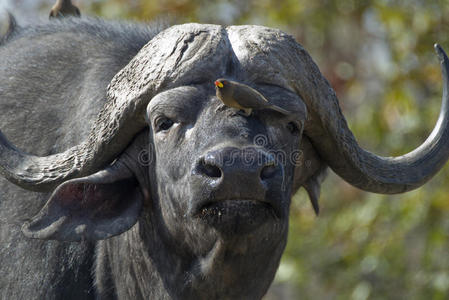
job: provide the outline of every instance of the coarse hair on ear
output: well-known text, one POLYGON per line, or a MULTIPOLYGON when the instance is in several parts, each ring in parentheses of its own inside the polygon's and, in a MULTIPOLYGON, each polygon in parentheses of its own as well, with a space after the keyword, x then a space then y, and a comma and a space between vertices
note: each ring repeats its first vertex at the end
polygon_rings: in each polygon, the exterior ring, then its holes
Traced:
POLYGON ((138 181, 125 165, 118 160, 112 165, 107 168, 89 176, 70 180, 58 186, 40 212, 22 226, 22 231, 27 237, 41 239, 48 239, 64 241, 102 240, 125 232, 135 224, 139 216, 142 207, 143 197, 138 181))

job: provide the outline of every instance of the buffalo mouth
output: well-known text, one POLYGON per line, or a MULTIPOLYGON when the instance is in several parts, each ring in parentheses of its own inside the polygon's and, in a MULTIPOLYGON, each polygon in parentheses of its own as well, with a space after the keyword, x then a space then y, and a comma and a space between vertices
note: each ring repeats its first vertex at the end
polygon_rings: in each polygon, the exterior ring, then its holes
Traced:
POLYGON ((199 207, 196 217, 202 220, 208 224, 225 233, 240 234, 248 233, 256 229, 266 222, 278 220, 279 217, 274 208, 270 203, 258 200, 251 200, 236 199, 232 200, 225 200, 208 202, 199 207))

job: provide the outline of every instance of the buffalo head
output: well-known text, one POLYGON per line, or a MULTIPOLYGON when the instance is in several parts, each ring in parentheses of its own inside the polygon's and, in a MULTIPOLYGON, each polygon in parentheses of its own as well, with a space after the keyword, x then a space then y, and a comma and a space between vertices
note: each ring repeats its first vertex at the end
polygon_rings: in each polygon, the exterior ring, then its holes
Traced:
POLYGON ((220 280, 233 287, 237 273, 243 289, 261 291, 256 294, 262 296, 273 277, 286 242, 290 198, 302 186, 306 188, 316 209, 322 175, 328 166, 349 183, 363 190, 380 193, 400 193, 419 187, 439 171, 449 157, 449 143, 447 79, 448 62, 442 48, 436 48, 443 65, 444 87, 442 112, 434 130, 425 143, 411 153, 398 157, 380 157, 361 148, 349 129, 340 109, 335 93, 308 54, 292 37, 277 30, 255 26, 232 26, 227 28, 211 25, 186 24, 169 28, 152 39, 113 79, 108 89, 107 100, 88 137, 84 142, 62 153, 44 157, 38 157, 23 153, 0 135, 0 170, 7 179, 24 188, 36 191, 54 191, 50 199, 38 215, 24 225, 23 230, 27 237, 76 241, 85 239, 100 240, 123 233, 138 223, 140 235, 158 235, 162 244, 171 245, 177 255, 196 258, 191 274, 193 283, 196 273, 208 277, 214 270, 223 269, 220 280), (219 77, 231 78, 257 90, 274 104, 293 113, 288 115, 268 110, 259 110, 247 117, 225 106, 215 97, 214 82, 219 77), (251 281, 255 274, 270 280, 251 281), (248 267, 248 261, 256 261, 260 264, 248 267))

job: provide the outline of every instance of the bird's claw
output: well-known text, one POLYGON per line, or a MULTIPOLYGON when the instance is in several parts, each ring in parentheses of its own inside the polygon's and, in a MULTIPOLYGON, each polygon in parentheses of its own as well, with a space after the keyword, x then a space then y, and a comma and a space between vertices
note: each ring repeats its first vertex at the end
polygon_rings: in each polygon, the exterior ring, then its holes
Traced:
POLYGON ((227 107, 226 105, 222 104, 218 106, 215 110, 215 112, 219 112, 224 111, 227 107))

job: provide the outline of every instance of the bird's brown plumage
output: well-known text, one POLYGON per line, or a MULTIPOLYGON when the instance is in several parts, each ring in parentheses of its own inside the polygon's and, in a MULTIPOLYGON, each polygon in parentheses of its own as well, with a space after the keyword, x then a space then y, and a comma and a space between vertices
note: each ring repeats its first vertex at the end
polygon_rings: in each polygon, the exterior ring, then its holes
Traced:
POLYGON ((79 17, 81 16, 80 12, 78 8, 72 4, 71 0, 57 0, 50 12, 49 18, 61 18, 69 16, 74 16, 79 17))
POLYGON ((215 81, 216 90, 216 94, 219 99, 227 106, 239 109, 244 111, 247 116, 251 115, 252 110, 268 109, 276 111, 286 115, 290 115, 290 112, 280 107, 270 103, 263 95, 253 88, 245 84, 230 80, 220 78, 215 81))

